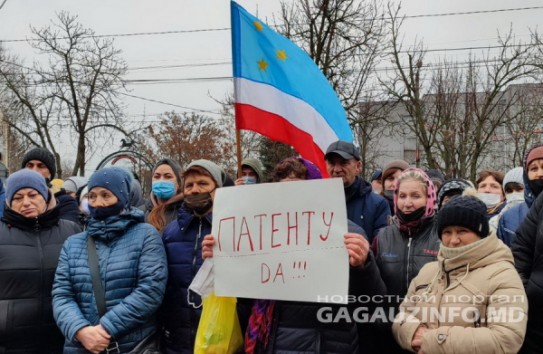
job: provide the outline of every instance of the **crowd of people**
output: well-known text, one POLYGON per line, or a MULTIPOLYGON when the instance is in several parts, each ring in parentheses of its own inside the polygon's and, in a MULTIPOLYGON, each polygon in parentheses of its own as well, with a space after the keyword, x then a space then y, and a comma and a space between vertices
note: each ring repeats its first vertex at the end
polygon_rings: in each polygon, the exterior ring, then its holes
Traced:
MULTIPOLYGON (((368 182, 361 176, 362 164, 358 148, 348 141, 332 142, 324 156, 327 175, 342 180, 345 196, 348 232, 342 236, 349 259, 349 296, 368 299, 364 304, 332 305, 332 313, 356 313, 362 305, 369 314, 359 321, 347 316, 333 323, 322 321, 319 313, 328 304, 260 299, 237 299, 238 318, 245 342, 239 353, 468 353, 540 353, 543 342, 543 188, 543 143, 528 149, 523 164, 508 171, 481 170, 474 182, 462 178, 448 179, 439 171, 413 168, 404 160, 394 160, 372 173, 368 182)), ((11 174, 0 188, 0 353, 136 353, 143 343, 153 343, 156 352, 171 354, 193 353, 203 300, 189 288, 205 259, 212 258, 215 239, 212 233, 214 197, 218 188, 242 188, 246 185, 320 179, 323 174, 314 164, 300 157, 286 158, 271 171, 265 171, 259 159, 244 158, 237 178, 232 179, 218 164, 201 158, 183 167, 170 158, 159 159, 153 167, 151 190, 146 197, 132 172, 115 166, 100 169, 88 176, 73 176, 62 180, 56 179, 55 157, 45 148, 34 148, 24 155, 20 170, 11 174)))

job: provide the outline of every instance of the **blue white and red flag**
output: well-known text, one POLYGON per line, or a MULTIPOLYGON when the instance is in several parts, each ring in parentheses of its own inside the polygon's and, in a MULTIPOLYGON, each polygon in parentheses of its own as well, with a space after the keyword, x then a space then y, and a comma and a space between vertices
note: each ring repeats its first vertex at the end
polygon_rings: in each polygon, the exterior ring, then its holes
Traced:
POLYGON ((320 168, 323 175, 327 175, 325 167, 324 156, 327 147, 333 142, 339 140, 352 141, 352 135, 343 106, 325 76, 309 55, 288 39, 274 31, 264 23, 250 14, 238 4, 232 1, 231 7, 233 69, 235 92, 236 129, 243 129, 257 132, 273 140, 288 144, 295 148, 302 157, 312 162, 320 168))

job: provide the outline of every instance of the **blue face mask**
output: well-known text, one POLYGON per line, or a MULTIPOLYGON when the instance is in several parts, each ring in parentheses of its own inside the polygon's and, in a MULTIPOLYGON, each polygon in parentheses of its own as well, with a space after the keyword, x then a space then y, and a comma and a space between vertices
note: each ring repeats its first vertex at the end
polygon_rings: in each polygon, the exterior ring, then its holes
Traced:
POLYGON ((175 194, 175 186, 173 182, 160 180, 161 181, 156 181, 152 183, 152 192, 157 198, 162 199, 168 199, 174 196, 175 194))
POLYGON ((243 178, 244 184, 256 184, 257 182, 257 178, 255 177, 248 176, 244 176, 243 178))

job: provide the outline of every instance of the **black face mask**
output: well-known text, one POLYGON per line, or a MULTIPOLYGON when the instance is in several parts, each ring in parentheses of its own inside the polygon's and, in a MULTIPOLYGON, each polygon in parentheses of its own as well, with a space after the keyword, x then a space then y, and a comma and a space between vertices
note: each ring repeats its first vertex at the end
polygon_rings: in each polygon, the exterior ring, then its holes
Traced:
POLYGON ((90 216, 95 219, 102 220, 106 218, 111 216, 118 215, 124 210, 124 206, 119 200, 116 204, 109 206, 96 208, 89 205, 90 216))
POLYGON ((534 180, 529 180, 528 182, 531 189, 535 197, 537 197, 543 190, 543 179, 538 179, 534 180))
POLYGON ((213 204, 213 200, 210 192, 204 192, 206 193, 201 193, 189 195, 184 196, 184 202, 187 208, 191 211, 198 216, 203 216, 212 208, 213 204))
POLYGON ((423 216, 425 212, 426 207, 425 206, 415 210, 414 212, 407 214, 405 214, 401 211, 399 209, 396 213, 396 215, 402 223, 406 224, 415 221, 420 220, 423 216))
POLYGON ((393 200, 394 196, 394 190, 384 190, 383 193, 384 197, 386 197, 388 199, 393 200))

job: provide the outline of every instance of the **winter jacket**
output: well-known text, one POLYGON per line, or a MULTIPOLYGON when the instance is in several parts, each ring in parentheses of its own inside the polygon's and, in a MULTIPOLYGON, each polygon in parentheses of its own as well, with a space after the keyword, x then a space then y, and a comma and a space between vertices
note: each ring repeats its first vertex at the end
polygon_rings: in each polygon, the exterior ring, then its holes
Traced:
POLYGON ((86 231, 70 237, 65 243, 62 249, 53 287, 53 309, 56 322, 66 339, 64 350, 65 354, 87 352, 74 336, 82 328, 99 324, 117 341, 122 353, 127 353, 146 337, 156 331, 155 315, 162 301, 167 279, 167 268, 164 248, 158 233, 152 226, 143 222, 143 212, 133 208, 126 212, 100 220, 90 218, 86 231), (107 312, 100 318, 98 314, 88 262, 87 241, 88 237, 92 237, 96 244, 101 279, 104 287, 107 312))
POLYGON ((466 250, 457 255, 449 255, 441 250, 438 256, 438 261, 427 264, 413 281, 393 325, 393 331, 396 339, 403 348, 412 350, 411 345, 414 333, 421 324, 425 324, 430 329, 423 335, 421 351, 425 353, 486 353, 490 354, 503 353, 517 353, 521 346, 526 330, 527 312, 527 304, 522 283, 514 267, 511 251, 492 233, 477 243, 461 247, 466 250))
MULTIPOLYGON (((348 354, 367 353, 374 353, 369 347, 373 344, 374 331, 373 324, 362 320, 366 314, 369 319, 374 312, 376 304, 371 301, 375 295, 380 297, 386 293, 386 288, 381 278, 373 255, 371 251, 363 267, 356 268, 350 267, 349 282, 349 294, 356 300, 362 299, 362 302, 350 301, 349 306, 332 304, 285 301, 275 301, 272 326, 268 346, 264 347, 262 343, 258 343, 255 353, 266 354, 284 354, 301 353, 305 354, 336 353, 348 354)), ((244 330, 247 320, 242 317, 250 316, 250 310, 243 309, 245 299, 239 299, 238 304, 238 312, 244 330)), ((362 230, 355 223, 349 223, 349 232, 354 232, 362 234, 362 230)), ((251 300, 248 307, 252 306, 251 300)))
POLYGON ((0 219, 3 215, 3 214, 5 207, 5 190, 3 181, 0 178, 0 219))
POLYGON ((54 195, 57 200, 60 210, 60 218, 62 219, 69 220, 76 223, 80 223, 80 215, 79 204, 74 198, 67 194, 65 190, 62 189, 54 195))
POLYGON ((529 306, 528 319, 528 327, 524 344, 522 350, 523 353, 540 353, 543 346, 543 302, 543 193, 540 193, 530 209, 523 222, 516 231, 516 238, 511 247, 515 261, 515 266, 522 279, 527 294, 529 306))
POLYGON ((528 204, 524 202, 516 205, 506 211, 500 218, 498 223, 497 234, 498 238, 502 240, 507 246, 511 246, 514 241, 516 237, 516 231, 520 225, 524 220, 529 210, 528 204))
MULTIPOLYGON (((265 350, 260 342, 256 353, 277 354, 299 353, 308 354, 332 353, 355 354, 359 353, 359 345, 366 346, 365 341, 361 345, 357 331, 357 326, 361 326, 361 333, 365 332, 371 324, 367 323, 357 323, 357 320, 367 314, 369 318, 373 312, 369 309, 354 315, 353 311, 356 307, 341 306, 332 304, 276 301, 273 322, 269 339, 269 344, 265 350)), ((381 279, 373 257, 370 252, 367 261, 363 268, 350 268, 350 294, 357 298, 361 295, 370 298, 374 295, 382 295, 387 292, 381 279)), ((367 308, 368 303, 356 305, 367 308)), ((367 352, 362 349, 361 353, 367 352)))
POLYGON ((387 294, 403 297, 406 293, 410 283, 420 270, 425 264, 436 260, 440 245, 440 241, 435 226, 435 216, 425 220, 415 234, 409 235, 400 231, 398 224, 394 223, 381 230, 379 234, 374 242, 373 247, 380 272, 387 288, 387 294))
MULTIPOLYGON (((6 207, 0 228, 0 353, 15 354, 62 353, 63 338, 54 321, 51 303, 51 292, 55 270, 63 243, 70 236, 81 231, 79 226, 69 221, 60 219, 58 205, 36 218, 27 218, 6 207)), ((53 199, 51 205, 55 204, 53 199)))
POLYGON ((345 189, 347 208, 347 218, 360 226, 366 231, 370 244, 381 228, 388 226, 388 218, 390 214, 390 210, 388 204, 384 198, 372 192, 372 185, 357 176, 354 183, 345 189))
MULTIPOLYGON (((203 262, 201 254, 201 243, 204 236, 211 233, 212 218, 211 214, 201 217, 196 216, 187 209, 183 205, 179 211, 178 218, 167 226, 162 234, 167 256, 169 273, 168 283, 161 313, 163 333, 163 339, 166 354, 179 353, 193 353, 195 337, 201 314, 201 308, 196 309, 188 303, 187 295, 189 286, 203 262)), ((190 291, 190 301, 199 306, 201 302, 200 296, 190 291)))
MULTIPOLYGON (((420 227, 411 235, 401 232, 396 218, 392 219, 393 223, 380 231, 379 235, 375 238, 372 247, 376 256, 376 261, 387 289, 387 300, 383 305, 389 316, 393 317, 402 299, 407 292, 410 283, 424 265, 436 260, 440 243, 435 226, 436 216, 424 220, 420 227)), ((390 327, 392 323, 388 322, 382 326, 378 339, 383 352, 389 354, 405 352, 393 341, 390 327)))
POLYGON ((498 226, 497 233, 498 237, 506 244, 510 246, 512 245, 516 237, 516 231, 525 218, 534 201, 537 197, 537 193, 532 190, 527 173, 527 157, 532 149, 539 147, 541 145, 536 145, 529 149, 526 154, 523 162, 524 169, 523 173, 524 189, 524 200, 525 202, 518 205, 505 212, 500 219, 498 226))
MULTIPOLYGON (((166 219, 165 226, 166 226, 173 221, 178 219, 177 218, 180 206, 182 205, 182 196, 178 202, 172 203, 167 205, 164 211, 165 221, 166 219)), ((146 223, 150 221, 148 219, 150 211, 151 212, 155 206, 155 205, 152 199, 145 200, 145 204, 139 207, 140 210, 144 211, 146 223)), ((153 194, 151 192, 151 198, 155 198, 153 194)))

